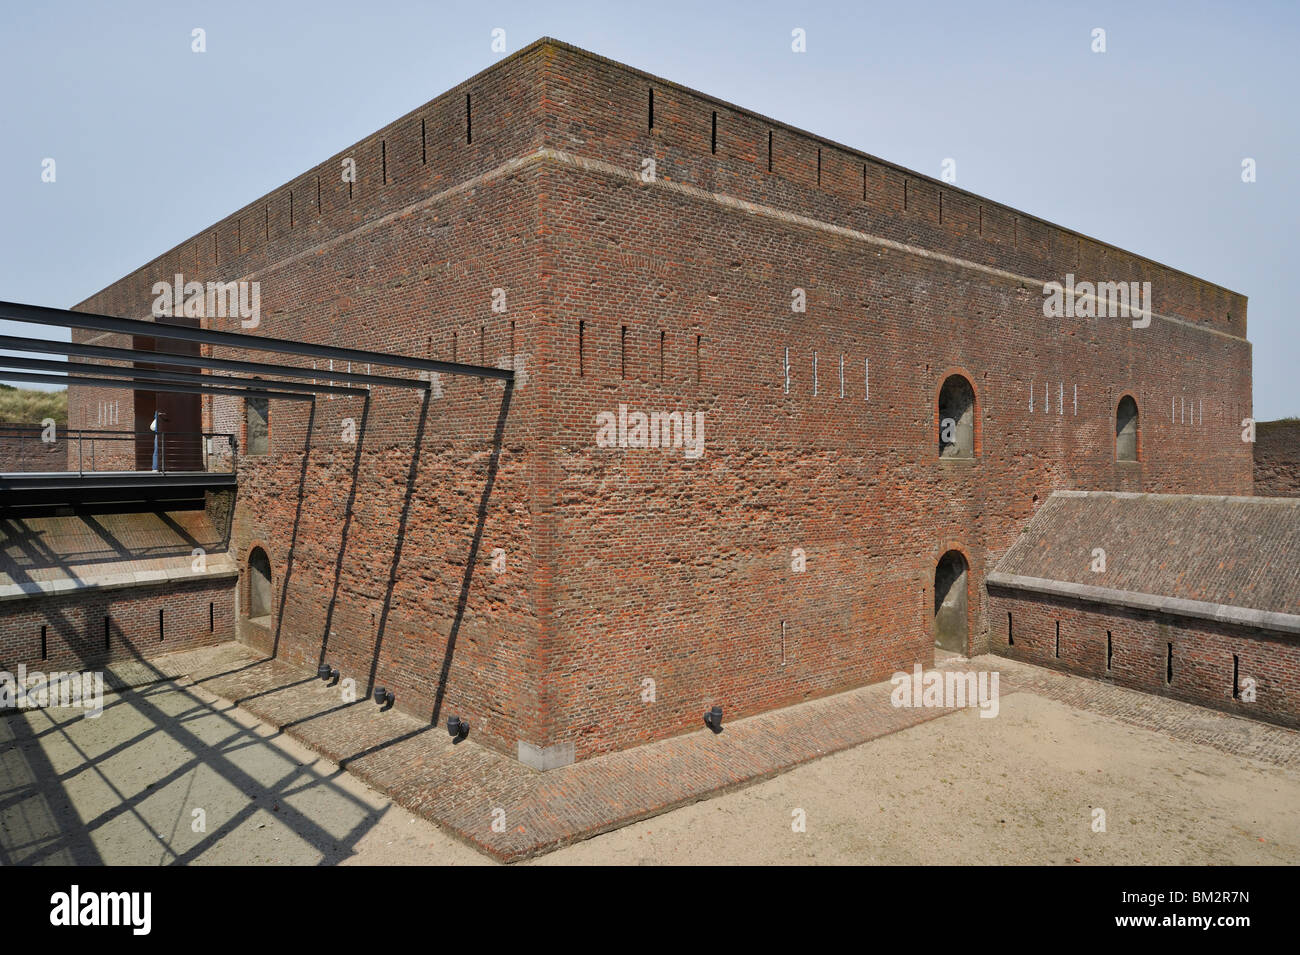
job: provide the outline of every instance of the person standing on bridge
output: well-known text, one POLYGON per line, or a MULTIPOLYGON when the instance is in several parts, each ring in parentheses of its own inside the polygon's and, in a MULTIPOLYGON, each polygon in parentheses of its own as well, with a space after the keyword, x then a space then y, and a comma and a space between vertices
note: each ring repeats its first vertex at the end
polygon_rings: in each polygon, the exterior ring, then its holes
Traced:
POLYGON ((159 471, 159 465, 161 442, 160 419, 165 419, 166 415, 160 411, 156 411, 150 426, 150 430, 154 433, 154 445, 152 465, 152 469, 155 473, 159 471))

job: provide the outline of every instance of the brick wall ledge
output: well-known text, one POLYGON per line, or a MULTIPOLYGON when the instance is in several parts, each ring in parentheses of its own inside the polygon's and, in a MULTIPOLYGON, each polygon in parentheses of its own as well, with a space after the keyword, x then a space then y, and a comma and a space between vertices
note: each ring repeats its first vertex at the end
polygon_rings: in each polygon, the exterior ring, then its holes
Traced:
POLYGON ((1200 619, 1246 627, 1300 635, 1300 615, 1141 593, 1054 580, 994 572, 986 578, 986 586, 998 586, 1053 596, 1066 597, 1106 605, 1117 605, 1134 609, 1200 619))
POLYGON ((218 559, 209 558, 207 569, 201 572, 192 571, 188 563, 181 567, 109 574, 93 578, 75 579, 65 577, 53 580, 0 584, 0 603, 42 597, 53 597, 92 591, 102 591, 190 581, 212 581, 239 577, 239 571, 234 561, 228 557, 218 559))

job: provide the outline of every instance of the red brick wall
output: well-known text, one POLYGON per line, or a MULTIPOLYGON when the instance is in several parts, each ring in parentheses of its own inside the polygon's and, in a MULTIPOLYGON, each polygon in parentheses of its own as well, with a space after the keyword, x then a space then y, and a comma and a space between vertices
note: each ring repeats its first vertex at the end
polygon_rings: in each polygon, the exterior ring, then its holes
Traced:
MULTIPOLYGON (((886 196, 892 168, 868 166, 868 200, 834 184, 847 159, 823 144, 821 189, 817 188, 815 141, 776 126, 772 175, 766 171, 768 123, 719 109, 719 151, 710 152, 712 103, 656 84, 654 131, 647 131, 647 82, 560 50, 546 76, 548 102, 555 104, 555 145, 581 157, 547 167, 543 210, 548 274, 554 274, 554 371, 541 384, 553 429, 542 434, 555 462, 544 539, 553 542, 553 612, 543 640, 557 649, 544 683, 551 702, 553 740, 575 739, 579 757, 699 726, 701 710, 716 702, 738 715, 881 679, 932 656, 933 568, 944 551, 959 549, 969 562, 971 652, 988 648, 981 582, 1043 498, 1056 487, 1250 493, 1250 454, 1233 419, 1249 403, 1250 351, 1245 341, 1158 319, 1142 330, 1122 320, 1044 319, 1041 289, 825 227, 844 226, 1042 279, 1085 268, 1098 248, 1061 242, 1051 228, 1028 219, 1001 245, 946 210, 940 226, 936 185, 913 181, 905 210, 886 196), (696 463, 662 450, 597 449, 594 416, 622 405, 644 410, 705 411, 707 451, 696 463), (975 461, 939 461, 936 399, 944 378, 955 371, 967 375, 977 396, 975 461), (1139 462, 1114 462, 1114 410, 1123 393, 1136 396, 1141 414, 1139 462), (637 176, 644 156, 655 156, 660 183, 646 186, 637 176), (807 291, 807 313, 790 311, 795 286, 807 291), (760 209, 719 202, 715 191, 763 205, 760 209), (643 679, 655 679, 657 703, 642 703, 643 679), (805 573, 790 569, 796 546, 808 554, 805 573), (568 128, 590 130, 580 143, 561 143, 568 128), (1187 398, 1205 401, 1191 423, 1187 398), (787 347, 791 365, 789 394, 782 368, 787 347), (581 321, 583 373, 576 366, 581 321)), ((1202 284, 1167 270, 1155 285, 1156 307, 1226 328, 1194 305, 1216 299, 1202 284)), ((1146 264, 1110 250, 1116 278, 1145 275, 1146 264)))
POLYGON ((564 168, 547 172, 545 213, 554 257, 556 355, 570 354, 545 381, 557 478, 551 493, 558 503, 546 538, 556 542, 554 640, 563 649, 545 683, 560 715, 592 752, 693 725, 709 701, 750 712, 878 679, 930 656, 933 567, 944 550, 959 548, 971 566, 971 650, 982 650, 981 580, 1046 494, 1059 487, 1248 494, 1250 451, 1213 406, 1205 424, 1170 423, 1163 406, 1171 393, 1213 394, 1226 404, 1248 393, 1249 348, 1184 326, 1163 326, 1147 339, 1125 324, 1094 322, 1068 332, 1042 318, 1039 299, 918 257, 876 251, 815 230, 795 230, 779 219, 722 209, 705 197, 639 186, 605 175, 564 168), (595 448, 593 418, 622 404, 645 410, 705 411, 707 451, 697 463, 659 451, 607 451, 595 448), (977 398, 975 461, 938 460, 937 395, 946 375, 966 372, 977 398), (1141 413, 1140 461, 1125 466, 1114 462, 1114 408, 1123 393, 1135 394, 1141 413), (645 676, 658 680, 660 704, 642 706, 637 689, 645 676), (791 288, 807 289, 807 315, 790 313, 791 288), (795 546, 810 555, 807 573, 789 572, 795 546), (578 322, 583 322, 584 375, 577 375, 578 322), (781 371, 787 347, 791 366, 789 394, 781 371), (780 621, 786 620, 786 663, 781 664, 780 621), (870 361, 870 399, 863 375, 870 361))
MULTIPOLYGON (((394 690, 397 708, 429 717, 435 705, 470 719, 477 738, 510 752, 537 719, 538 653, 533 607, 530 464, 536 431, 527 384, 514 389, 496 461, 492 457, 505 392, 502 382, 443 377, 421 422, 421 398, 415 391, 375 388, 369 398, 320 399, 316 405, 271 401, 268 455, 248 457, 242 400, 205 398, 206 426, 240 430, 239 492, 232 548, 245 574, 239 597, 246 608, 247 560, 254 545, 266 550, 271 563, 273 624, 263 642, 284 658, 313 668, 323 658, 368 689, 374 681, 394 690), (489 572, 491 550, 505 547, 508 571, 499 577, 489 572), (347 418, 356 426, 358 444, 343 442, 347 418), (465 565, 472 553, 473 574, 465 591, 465 565)), ((181 272, 187 280, 260 282, 261 325, 242 330, 237 319, 212 319, 209 327, 494 366, 510 364, 518 353, 530 371, 544 287, 537 281, 537 170, 502 168, 503 163, 534 150, 538 137, 535 56, 521 56, 460 86, 237 213, 80 305, 88 311, 147 317, 154 284, 181 272), (357 182, 341 182, 341 159, 355 158, 357 182), (506 313, 492 312, 492 291, 506 291, 506 313), (466 93, 472 113, 472 142, 466 140, 466 93)), ((293 356, 218 350, 217 356, 293 363, 293 356)), ((412 377, 410 370, 374 368, 370 371, 412 377)))
POLYGON ((544 47, 547 140, 555 148, 638 171, 644 157, 657 157, 659 176, 769 206, 1036 279, 1029 296, 1041 304, 1041 283, 1074 273, 1080 281, 1151 281, 1156 311, 1238 336, 1246 335, 1246 298, 1198 278, 1104 244, 947 184, 863 154, 589 53, 555 45, 544 47), (649 129, 648 106, 650 89, 654 88, 655 128, 649 129), (717 150, 711 151, 712 113, 717 112, 717 150), (772 133, 772 167, 768 173, 768 132, 772 133))
MULTIPOLYGON (((73 433, 66 443, 66 465, 69 470, 134 470, 136 466, 136 443, 128 435, 139 428, 136 418, 143 409, 137 408, 134 391, 109 387, 69 386, 69 414, 67 428, 73 433)), ((131 348, 131 338, 122 336, 106 336, 96 339, 96 344, 131 348)), ((121 365, 125 363, 96 360, 69 359, 88 364, 87 373, 93 373, 95 365, 121 365)), ((92 334, 72 330, 73 341, 84 341, 92 334)))
POLYGON ((496 365, 522 354, 528 381, 511 399, 491 493, 484 502, 503 386, 444 377, 421 431, 416 394, 376 389, 370 398, 271 405, 271 453, 242 460, 233 549, 243 567, 253 546, 266 548, 272 564, 274 651, 309 666, 322 657, 349 675, 386 684, 408 712, 460 712, 490 746, 574 744, 579 758, 698 726, 707 703, 747 713, 887 677, 894 669, 930 659, 933 567, 945 550, 961 549, 970 564, 971 650, 986 648, 982 578, 1044 495, 1061 486, 1248 494, 1251 456, 1233 423, 1249 402, 1250 356, 1241 296, 657 80, 655 131, 647 131, 647 78, 555 45, 539 45, 505 61, 254 203, 82 304, 88 310, 145 317, 154 281, 260 280, 263 334, 496 365), (1152 280, 1156 309, 1182 318, 1137 331, 1122 320, 1043 319, 1041 284, 1072 271, 1082 280, 1152 280), (595 415, 623 404, 642 411, 705 412, 705 455, 596 448, 595 415), (966 372, 978 397, 976 460, 938 461, 936 400, 945 374, 966 372), (1141 408, 1140 462, 1114 463, 1114 406, 1131 392, 1141 408), (339 440, 345 418, 366 415, 359 449, 339 440), (351 188, 337 180, 340 157, 355 156, 359 179, 351 188), (647 155, 659 163, 656 185, 636 178, 647 155), (806 289, 807 313, 791 314, 791 288, 806 289), (492 548, 506 550, 506 574, 488 571, 492 548), (490 311, 492 288, 507 290, 507 314, 490 311), (473 143, 465 142, 465 93, 472 95, 473 143), (807 551, 808 571, 790 571, 794 547, 807 551), (646 678, 655 680, 656 703, 642 703, 646 678), (718 152, 709 143, 713 110, 718 110, 718 152), (812 395, 812 352, 818 352, 818 395, 812 395), (1188 423, 1189 397, 1205 414, 1188 423), (790 348, 790 393, 781 363, 790 348), (519 165, 543 146, 556 152, 519 165))
POLYGON ((38 423, 0 423, 0 472, 29 472, 60 471, 66 468, 68 454, 66 437, 63 428, 56 429, 56 440, 47 443, 41 439, 46 430, 38 423))
POLYGON ((1254 445, 1254 471, 1255 493, 1260 496, 1281 497, 1300 497, 1300 420, 1291 419, 1271 422, 1260 422, 1257 426, 1256 441, 1254 445))
POLYGON ((1263 632, 1188 618, 1162 618, 1139 612, 993 587, 989 595, 993 651, 1006 656, 1253 718, 1300 727, 1300 636, 1263 632), (1255 680, 1255 702, 1233 699, 1234 654, 1238 659, 1238 687, 1244 689, 1247 678, 1255 680), (1173 680, 1166 682, 1168 645, 1173 643, 1173 680), (1111 633, 1111 669, 1106 667, 1107 631, 1111 633), (1056 656, 1056 624, 1060 623, 1060 656, 1056 656), (1011 616, 1013 643, 1008 643, 1008 612, 1011 616))
POLYGON ((0 662, 10 668, 20 663, 64 667, 97 667, 110 663, 150 658, 160 653, 189 649, 231 639, 234 634, 233 579, 99 590, 60 596, 0 601, 0 662), (41 642, 42 626, 45 630, 45 656, 41 642), (159 610, 164 612, 160 639, 159 610), (105 642, 105 619, 109 638, 105 642))

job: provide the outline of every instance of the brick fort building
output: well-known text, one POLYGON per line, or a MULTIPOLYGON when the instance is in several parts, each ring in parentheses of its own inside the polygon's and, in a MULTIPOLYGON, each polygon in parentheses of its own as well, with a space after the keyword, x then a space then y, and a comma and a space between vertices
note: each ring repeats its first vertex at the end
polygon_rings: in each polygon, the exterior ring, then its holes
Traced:
MULTIPOLYGON (((1145 586, 1156 552, 1114 502, 1172 496, 1253 501, 1252 445, 1241 437, 1252 399, 1245 296, 955 187, 551 39, 541 39, 218 222, 78 305, 76 311, 510 369, 514 381, 426 374, 423 390, 382 387, 304 402, 71 387, 69 426, 92 429, 106 414, 141 432, 165 408, 167 430, 233 433, 236 488, 207 494, 204 507, 103 515, 49 514, 5 525, 6 595, 0 606, 2 660, 88 665, 235 638, 309 673, 321 662, 423 719, 465 718, 476 741, 544 769, 692 730, 715 704, 732 719, 889 678, 941 653, 1004 653, 1283 722, 1298 722, 1296 573, 1269 592, 1165 570, 1145 586), (259 315, 159 317, 158 286, 181 282, 257 283, 259 315), (1073 290, 1071 315, 1045 315, 1050 282, 1073 290), (1261 702, 1243 703, 1230 675, 1234 659, 1261 702), (67 577, 89 540, 106 556, 67 577), (1070 517, 1061 528, 1029 524, 1054 509, 1070 517), (36 533, 53 561, 23 544, 36 533), (1117 288, 1133 307, 1114 315, 1117 288)), ((74 331, 73 342, 167 350, 138 336, 74 331)), ((1295 502, 1278 498, 1268 526, 1297 529, 1295 502)), ((361 370, 299 360, 305 381, 361 370)), ((260 361, 258 351, 202 345, 202 355, 260 361)), ((122 447, 131 467, 149 469, 147 441, 122 447)))

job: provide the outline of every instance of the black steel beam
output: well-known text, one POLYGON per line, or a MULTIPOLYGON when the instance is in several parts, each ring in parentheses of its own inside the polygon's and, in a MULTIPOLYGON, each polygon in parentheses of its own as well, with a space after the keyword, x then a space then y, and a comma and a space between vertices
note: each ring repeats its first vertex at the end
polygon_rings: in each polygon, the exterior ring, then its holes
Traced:
POLYGON ((0 356, 0 366, 57 373, 103 375, 149 382, 164 382, 184 384, 234 386, 254 386, 262 389, 272 384, 277 389, 306 393, 353 395, 365 395, 367 390, 342 386, 277 381, 273 382, 239 376, 217 376, 103 365, 95 365, 55 360, 0 356))
POLYGON ((294 377, 427 390, 431 386, 427 380, 395 377, 334 370, 323 371, 295 366, 156 352, 0 335, 0 349, 31 353, 48 353, 120 361, 235 371, 252 375, 294 377))
POLYGON ((148 509, 171 510, 198 510, 205 506, 205 492, 231 490, 237 486, 237 477, 232 473, 176 472, 161 473, 141 472, 97 474, 89 472, 83 475, 74 471, 51 474, 0 474, 0 515, 13 518, 65 513, 70 506, 75 513, 98 513, 148 509))
POLYGON ((27 323, 194 342, 222 347, 290 354, 340 361, 409 368, 436 373, 513 381, 513 370, 416 358, 400 355, 195 328, 63 310, 46 307, 0 301, 0 318, 27 323))
POLYGON ((79 472, 72 470, 64 472, 14 472, 0 473, 0 490, 39 490, 54 491, 84 489, 139 488, 197 489, 212 488, 228 488, 237 486, 237 476, 230 472, 185 471, 152 472, 148 471, 114 472, 79 472))
MULTIPOLYGON (((0 381, 16 381, 115 388, 119 389, 191 394, 220 394, 241 397, 263 397, 286 400, 315 401, 315 395, 264 389, 241 388, 199 385, 174 384, 162 382, 142 382, 104 377, 68 376, 29 372, 10 371, 0 368, 0 381)), ((359 394, 366 394, 365 389, 356 389, 359 394)), ((4 361, 0 355, 0 365, 4 361)))
POLYGON ((93 515, 113 513, 137 513, 141 511, 194 511, 206 509, 206 497, 193 491, 151 491, 147 489, 113 489, 82 494, 65 491, 51 492, 34 491, 9 493, 0 504, 0 515, 10 519, 25 519, 44 516, 93 515))

